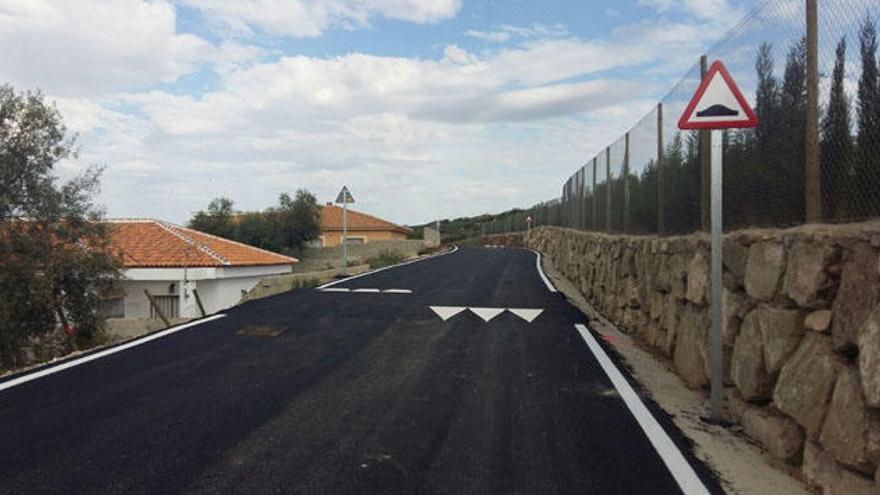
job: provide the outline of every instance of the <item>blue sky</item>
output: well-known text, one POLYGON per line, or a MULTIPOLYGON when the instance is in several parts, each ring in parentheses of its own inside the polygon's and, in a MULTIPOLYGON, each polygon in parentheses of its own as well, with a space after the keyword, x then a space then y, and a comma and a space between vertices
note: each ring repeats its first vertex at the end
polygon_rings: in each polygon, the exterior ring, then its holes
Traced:
POLYGON ((63 176, 75 175, 91 163, 105 166, 100 200, 110 217, 154 217, 181 223, 216 196, 229 196, 240 210, 262 209, 275 203, 279 193, 307 187, 322 201, 332 200, 343 183, 349 184, 360 209, 405 223, 499 211, 557 197, 562 184, 577 167, 642 117, 705 49, 759 2, 755 0, 504 1, 436 0, 156 0, 54 1, 8 0, 0 3, 0 43, 11 48, 0 62, 0 79, 21 89, 40 88, 60 107, 72 132, 78 133, 82 153, 59 168, 63 176))

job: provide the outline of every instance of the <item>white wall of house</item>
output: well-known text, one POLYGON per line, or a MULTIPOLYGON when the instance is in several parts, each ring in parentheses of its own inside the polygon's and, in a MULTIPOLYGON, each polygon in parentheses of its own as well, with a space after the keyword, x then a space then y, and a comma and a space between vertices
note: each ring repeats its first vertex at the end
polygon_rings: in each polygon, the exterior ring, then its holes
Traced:
POLYGON ((250 290, 265 276, 292 272, 292 265, 271 265, 273 266, 243 267, 187 268, 185 274, 183 268, 135 268, 125 270, 123 280, 119 283, 125 294, 125 318, 148 318, 150 314, 150 304, 144 292, 144 288, 156 296, 178 295, 180 317, 196 317, 200 315, 192 290, 197 289, 203 305, 208 314, 218 312, 233 306, 241 300, 242 293, 250 290), (173 292, 170 290, 173 283, 173 292))

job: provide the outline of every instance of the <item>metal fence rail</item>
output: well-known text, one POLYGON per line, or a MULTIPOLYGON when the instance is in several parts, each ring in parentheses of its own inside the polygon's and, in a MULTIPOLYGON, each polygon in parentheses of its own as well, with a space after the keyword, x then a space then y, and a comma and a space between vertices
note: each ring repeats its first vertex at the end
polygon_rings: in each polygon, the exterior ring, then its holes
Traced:
POLYGON ((726 230, 754 227, 784 227, 810 222, 852 222, 880 216, 880 77, 876 28, 880 11, 880 0, 768 0, 757 7, 692 66, 666 96, 627 133, 595 154, 564 183, 560 197, 484 224, 483 231, 487 234, 526 230, 528 217, 533 218, 533 226, 552 225, 586 230, 635 234, 679 234, 709 229, 709 143, 706 131, 679 131, 676 123, 712 61, 722 59, 762 121, 757 129, 724 131, 724 226, 726 230), (808 5, 817 5, 817 21, 811 25, 808 5), (810 81, 816 81, 817 92, 810 89, 810 81))

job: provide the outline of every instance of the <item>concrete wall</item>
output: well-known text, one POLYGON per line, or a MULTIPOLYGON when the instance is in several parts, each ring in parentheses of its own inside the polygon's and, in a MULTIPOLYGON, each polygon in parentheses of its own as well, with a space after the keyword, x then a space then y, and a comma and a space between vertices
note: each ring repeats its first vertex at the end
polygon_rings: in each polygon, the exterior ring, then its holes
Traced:
MULTIPOLYGON (((364 239, 364 243, 369 243, 379 241, 383 241, 406 240, 406 234, 389 231, 371 231, 349 230, 348 233, 349 238, 360 238, 364 239)), ((333 247, 342 245, 343 232, 339 231, 329 231, 321 233, 321 238, 323 242, 323 247, 333 247)))
MULTIPOLYGON (((747 230, 724 236, 724 337, 726 365, 727 405, 731 419, 776 457, 800 469, 808 481, 830 493, 880 493, 880 221, 838 226, 806 226, 785 230, 747 230)), ((544 253, 569 280, 573 281, 598 310, 645 346, 670 359, 677 373, 693 389, 708 386, 708 237, 700 235, 667 238, 616 236, 541 226, 526 237, 526 244, 544 253)))

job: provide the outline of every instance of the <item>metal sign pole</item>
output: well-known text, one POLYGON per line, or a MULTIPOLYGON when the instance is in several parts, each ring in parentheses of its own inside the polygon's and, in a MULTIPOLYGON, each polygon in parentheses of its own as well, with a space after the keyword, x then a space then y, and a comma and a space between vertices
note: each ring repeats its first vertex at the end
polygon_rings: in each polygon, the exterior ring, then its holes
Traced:
POLYGON ((348 275, 348 236, 347 213, 347 205, 348 203, 347 198, 344 198, 343 205, 343 247, 344 269, 344 275, 348 275))
POLYGON ((722 272, 722 193, 723 131, 712 129, 710 150, 711 184, 710 198, 711 208, 711 327, 710 336, 710 357, 711 367, 710 384, 711 416, 713 420, 720 421, 722 416, 723 372, 722 311, 722 293, 723 289, 722 272))

